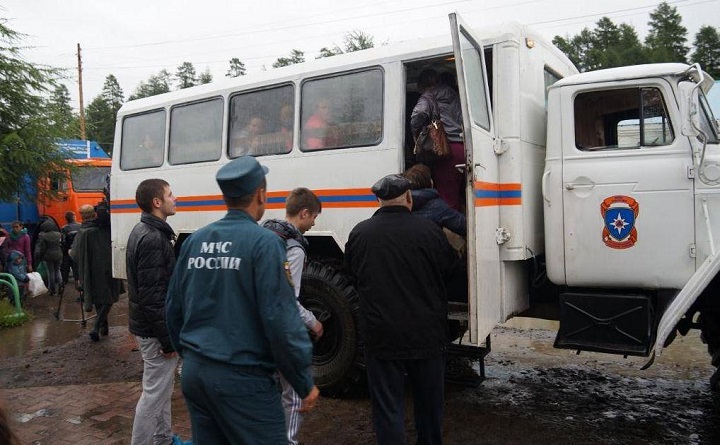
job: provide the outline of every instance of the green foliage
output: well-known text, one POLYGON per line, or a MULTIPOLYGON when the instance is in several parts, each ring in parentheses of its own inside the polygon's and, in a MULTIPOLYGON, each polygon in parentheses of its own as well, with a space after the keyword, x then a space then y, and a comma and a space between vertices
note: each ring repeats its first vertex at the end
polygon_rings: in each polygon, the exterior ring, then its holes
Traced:
POLYGON ((183 62, 177 69, 175 76, 178 82, 178 89, 183 89, 191 87, 196 85, 198 80, 195 68, 191 62, 183 62))
POLYGON ((63 84, 59 84, 55 88, 49 100, 48 107, 48 115, 47 117, 49 124, 56 127, 60 133, 60 137, 72 139, 80 139, 79 116, 73 110, 70 104, 70 94, 67 87, 63 84))
POLYGON ((11 200, 24 190, 27 180, 36 181, 50 172, 67 167, 67 163, 55 144, 56 138, 65 136, 62 129, 47 120, 52 111, 47 97, 57 86, 58 70, 49 67, 36 65, 28 62, 22 57, 20 44, 24 36, 7 27, 6 20, 0 18, 0 201, 11 200))
POLYGON ((155 75, 150 76, 147 81, 141 81, 133 94, 127 100, 133 100, 165 93, 170 92, 171 75, 167 70, 163 69, 155 75))
MULTIPOLYGON (((6 299, 2 299, 0 302, 0 329, 9 328, 21 325, 30 320, 30 316, 25 311, 21 314, 17 314, 14 304, 12 304, 6 299)), ((6 285, 1 287, 7 289, 6 285)), ((0 292, 3 292, 1 288, 0 292)))
POLYGON ((709 26, 703 26, 697 33, 693 44, 695 49, 691 57, 692 63, 699 63, 704 70, 714 78, 717 79, 720 77, 720 34, 716 28, 709 26))
POLYGON ((101 93, 90 103, 86 109, 86 117, 87 135, 90 140, 95 140, 109 153, 111 153, 114 141, 115 123, 117 113, 123 103, 124 94, 115 76, 111 74, 106 77, 101 93))
POLYGON ((688 48, 684 45, 687 41, 687 29, 681 24, 682 19, 676 8, 672 7, 666 2, 662 2, 658 6, 650 15, 651 20, 648 23, 650 28, 649 33, 645 40, 645 44, 648 49, 651 62, 676 62, 687 63, 687 58, 688 48))
POLYGON ((200 74, 199 79, 198 77, 199 84, 206 84, 211 83, 213 79, 213 75, 211 73, 209 68, 207 68, 204 72, 200 74))
POLYGON ((286 66, 294 64, 302 63, 305 61, 304 56, 304 52, 297 49, 293 49, 289 57, 280 57, 273 63, 272 67, 275 68, 286 66))
POLYGON ((346 33, 343 40, 343 49, 336 45, 331 48, 325 47, 321 48, 320 53, 316 58, 316 59, 334 56, 340 54, 358 51, 374 47, 373 36, 366 34, 362 31, 358 30, 353 30, 353 31, 346 33))
POLYGON ((239 58, 232 58, 229 62, 230 67, 225 76, 228 77, 237 77, 242 76, 246 74, 246 70, 245 66, 243 62, 241 62, 239 58))

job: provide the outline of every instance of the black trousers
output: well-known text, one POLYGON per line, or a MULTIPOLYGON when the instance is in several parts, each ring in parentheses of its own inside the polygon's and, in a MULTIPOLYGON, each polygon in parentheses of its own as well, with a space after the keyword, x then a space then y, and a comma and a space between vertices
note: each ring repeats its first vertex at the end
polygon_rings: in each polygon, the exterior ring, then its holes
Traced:
POLYGON ((97 333, 107 332, 109 327, 108 320, 108 316, 113 303, 108 304, 94 304, 97 314, 96 321, 92 330, 97 333))
POLYGON ((72 268, 73 278, 76 282, 78 276, 77 265, 73 259, 66 253, 64 251, 61 266, 62 283, 67 284, 69 277, 69 273, 72 268))
POLYGON ((425 359, 407 359, 385 360, 366 354, 366 360, 369 390, 372 401, 372 417, 378 445, 406 444, 404 421, 405 413, 405 384, 408 383, 412 389, 414 401, 414 420, 418 438, 416 444, 421 445, 438 445, 442 443, 442 423, 444 403, 444 383, 445 359, 443 355, 425 359))

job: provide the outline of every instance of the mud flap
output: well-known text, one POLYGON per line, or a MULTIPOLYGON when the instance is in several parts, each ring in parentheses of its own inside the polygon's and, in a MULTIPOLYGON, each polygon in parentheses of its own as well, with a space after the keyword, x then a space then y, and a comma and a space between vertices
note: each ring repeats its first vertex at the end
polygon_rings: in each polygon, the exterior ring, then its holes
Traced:
POLYGON ((654 361, 656 355, 660 355, 665 344, 666 339, 670 336, 678 322, 689 309, 697 298, 717 274, 720 270, 720 257, 717 253, 707 258, 694 274, 667 308, 658 326, 655 344, 651 351, 651 355, 649 361, 640 369, 647 369, 654 361))
POLYGON ((587 293, 562 293, 560 297, 560 327, 554 344, 555 348, 580 350, 639 356, 646 356, 651 345, 652 335, 653 310, 648 295, 597 294, 587 293))

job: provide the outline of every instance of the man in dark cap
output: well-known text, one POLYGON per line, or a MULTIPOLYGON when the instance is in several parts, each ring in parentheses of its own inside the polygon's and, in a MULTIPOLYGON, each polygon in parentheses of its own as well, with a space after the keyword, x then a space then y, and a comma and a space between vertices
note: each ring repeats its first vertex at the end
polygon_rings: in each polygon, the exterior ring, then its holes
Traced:
POLYGON ((169 287, 166 305, 166 321, 173 346, 183 359, 182 389, 190 412, 194 444, 261 444, 284 445, 286 441, 284 416, 279 390, 274 375, 279 370, 303 400, 303 412, 313 408, 319 395, 311 377, 312 345, 298 313, 283 241, 276 234, 256 224, 264 213, 266 202, 266 167, 261 166, 254 157, 244 156, 231 161, 219 170, 216 177, 228 209, 225 217, 196 231, 183 243, 169 287))
POLYGON ((356 288, 360 297, 360 314, 364 331, 368 384, 372 400, 373 422, 378 444, 406 443, 404 423, 404 390, 406 377, 413 389, 417 444, 440 444, 442 440, 442 423, 444 396, 444 373, 445 355, 448 342, 447 321, 447 299, 444 281, 451 273, 457 258, 441 229, 431 221, 411 213, 412 199, 409 180, 396 174, 384 177, 371 188, 380 201, 380 209, 369 219, 360 223, 352 230, 345 248, 346 266, 356 280, 356 288))

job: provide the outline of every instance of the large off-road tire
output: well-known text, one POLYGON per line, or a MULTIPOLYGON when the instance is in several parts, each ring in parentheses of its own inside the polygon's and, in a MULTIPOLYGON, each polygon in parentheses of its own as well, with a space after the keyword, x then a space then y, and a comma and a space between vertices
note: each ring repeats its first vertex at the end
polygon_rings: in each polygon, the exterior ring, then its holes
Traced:
POLYGON ((314 381, 324 395, 333 396, 344 395, 359 385, 365 375, 361 336, 359 326, 359 308, 358 295, 341 269, 326 262, 316 260, 309 263, 303 275, 300 299, 301 304, 313 313, 322 322, 324 332, 322 337, 314 343, 313 358, 314 381))

